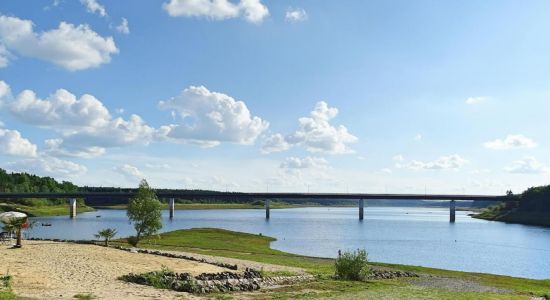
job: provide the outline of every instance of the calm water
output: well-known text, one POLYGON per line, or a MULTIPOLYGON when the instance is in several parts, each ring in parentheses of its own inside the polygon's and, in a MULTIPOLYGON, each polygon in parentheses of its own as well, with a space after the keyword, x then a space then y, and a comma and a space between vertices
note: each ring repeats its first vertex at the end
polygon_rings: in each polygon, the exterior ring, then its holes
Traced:
MULTIPOLYGON (((165 210, 163 231, 199 227, 214 227, 272 236, 278 238, 271 247, 288 252, 313 256, 334 257, 339 249, 366 248, 372 261, 425 266, 464 271, 491 273, 541 279, 550 279, 550 228, 510 224, 473 219, 464 212, 457 212, 457 221, 454 225, 448 222, 448 209, 423 208, 370 207, 365 209, 365 221, 359 222, 356 208, 326 208, 271 209, 271 219, 266 222, 264 210, 200 210, 176 211, 176 217, 170 221, 165 210)), ((28 235, 36 237, 75 239, 92 239, 97 230, 109 227, 118 227, 119 237, 133 234, 133 228, 128 223, 125 210, 100 210, 95 212, 79 214, 75 220, 64 217, 35 218, 39 222, 52 223, 52 227, 36 226, 28 235)))

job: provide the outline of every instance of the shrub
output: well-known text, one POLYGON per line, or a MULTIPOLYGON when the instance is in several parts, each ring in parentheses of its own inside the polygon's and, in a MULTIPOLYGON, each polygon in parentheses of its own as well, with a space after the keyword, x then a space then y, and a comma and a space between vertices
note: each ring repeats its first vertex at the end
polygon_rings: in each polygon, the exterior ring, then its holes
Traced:
POLYGON ((358 250, 350 252, 347 251, 339 255, 335 263, 335 274, 336 278, 346 280, 364 280, 367 278, 369 271, 368 263, 367 254, 366 250, 358 249, 358 250))
POLYGON ((131 236, 127 238, 127 242, 134 247, 136 247, 139 241, 135 236, 131 236))

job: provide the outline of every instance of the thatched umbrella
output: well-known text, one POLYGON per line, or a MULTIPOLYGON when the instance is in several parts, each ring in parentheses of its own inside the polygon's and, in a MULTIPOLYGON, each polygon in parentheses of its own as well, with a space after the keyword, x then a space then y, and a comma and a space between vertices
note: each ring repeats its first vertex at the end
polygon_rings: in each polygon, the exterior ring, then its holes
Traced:
POLYGON ((4 228, 9 231, 15 231, 17 239, 15 247, 20 248, 22 247, 21 240, 21 236, 22 230, 28 227, 28 217, 26 214, 19 212, 5 212, 0 214, 0 222, 5 224, 4 228))

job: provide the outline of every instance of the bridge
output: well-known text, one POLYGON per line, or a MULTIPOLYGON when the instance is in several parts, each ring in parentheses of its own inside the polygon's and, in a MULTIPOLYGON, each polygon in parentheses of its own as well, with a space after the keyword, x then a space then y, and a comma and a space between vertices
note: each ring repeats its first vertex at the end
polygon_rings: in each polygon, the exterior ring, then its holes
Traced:
MULTIPOLYGON (((202 199, 225 200, 230 199, 235 200, 248 201, 252 202, 263 198, 265 202, 265 207, 266 219, 270 219, 270 199, 277 199, 326 200, 357 200, 359 211, 359 220, 364 220, 364 212, 365 200, 425 200, 450 201, 450 222, 455 222, 456 216, 456 201, 484 201, 503 202, 514 201, 506 196, 474 195, 423 194, 383 194, 361 193, 249 193, 227 192, 199 192, 182 190, 178 191, 161 191, 155 192, 159 198, 168 199, 169 211, 170 218, 173 218, 175 214, 175 199, 202 199)), ((77 198, 83 198, 88 203, 94 199, 103 198, 130 200, 135 194, 137 190, 125 190, 118 192, 79 192, 57 193, 53 192, 41 193, 0 193, 0 199, 8 200, 13 199, 36 198, 54 198, 69 199, 69 210, 71 219, 76 217, 77 210, 76 201, 77 198)))

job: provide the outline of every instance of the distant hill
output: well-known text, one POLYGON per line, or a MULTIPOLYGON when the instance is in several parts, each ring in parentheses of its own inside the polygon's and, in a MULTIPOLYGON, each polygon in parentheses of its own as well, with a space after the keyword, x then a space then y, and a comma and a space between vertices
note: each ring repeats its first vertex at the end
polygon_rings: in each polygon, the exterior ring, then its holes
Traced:
POLYGON ((547 186, 533 187, 518 195, 509 195, 510 198, 516 201, 505 203, 501 203, 490 207, 486 209, 481 213, 474 216, 474 217, 483 219, 523 224, 547 226, 550 226, 550 185, 547 186))

